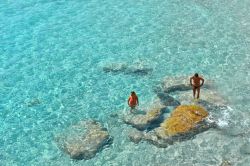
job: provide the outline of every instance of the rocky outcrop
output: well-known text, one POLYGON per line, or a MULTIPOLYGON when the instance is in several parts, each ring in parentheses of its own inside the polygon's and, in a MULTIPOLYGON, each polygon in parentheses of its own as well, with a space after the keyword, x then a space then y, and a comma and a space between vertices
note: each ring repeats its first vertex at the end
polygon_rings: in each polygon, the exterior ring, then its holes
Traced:
POLYGON ((62 134, 56 137, 56 140, 58 144, 60 149, 61 149, 68 154, 71 158, 76 159, 89 159, 94 157, 98 151, 102 149, 104 146, 109 144, 112 142, 112 138, 109 134, 107 130, 104 128, 98 123, 94 121, 82 121, 77 124, 70 127, 62 134))
POLYGON ((123 63, 110 63, 112 64, 108 64, 103 67, 103 71, 107 73, 120 74, 120 73, 124 74, 145 75, 150 74, 153 70, 153 69, 148 67, 144 65, 140 65, 134 64, 130 65, 123 63))
POLYGON ((138 129, 141 130, 147 129, 148 127, 152 126, 153 123, 161 119, 162 117, 163 112, 165 108, 155 108, 153 109, 148 111, 145 115, 141 114, 138 114, 128 113, 123 116, 123 118, 122 118, 125 123, 129 124, 138 129))
MULTIPOLYGON (((151 130, 144 131, 139 131, 135 129, 131 130, 128 136, 132 142, 137 143, 141 141, 146 141, 158 147, 164 148, 172 144, 177 141, 182 141, 190 139, 197 134, 205 131, 211 128, 216 128, 217 126, 216 122, 213 112, 220 110, 224 110, 228 109, 227 102, 216 92, 212 81, 206 80, 205 79, 205 83, 201 89, 200 99, 193 99, 193 95, 192 88, 189 83, 189 77, 167 77, 162 83, 162 84, 155 89, 156 94, 161 105, 165 106, 169 109, 174 109, 169 117, 163 121, 158 121, 159 124, 153 126, 149 123, 146 127, 151 127, 151 130), (208 118, 208 113, 207 110, 212 114, 208 118)), ((143 130, 145 127, 139 127, 135 125, 142 117, 137 117, 130 121, 133 126, 138 129, 143 130)))
POLYGON ((208 112, 203 108, 199 106, 193 105, 184 105, 177 107, 173 112, 170 117, 165 120, 160 126, 149 132, 144 132, 132 130, 130 134, 129 135, 130 140, 136 143, 138 143, 141 141, 146 141, 157 146, 158 147, 164 148, 171 144, 172 144, 176 141, 182 141, 190 138, 199 133, 207 130, 212 127, 213 127, 217 126, 213 123, 208 123, 208 122, 204 120, 208 115, 208 112))

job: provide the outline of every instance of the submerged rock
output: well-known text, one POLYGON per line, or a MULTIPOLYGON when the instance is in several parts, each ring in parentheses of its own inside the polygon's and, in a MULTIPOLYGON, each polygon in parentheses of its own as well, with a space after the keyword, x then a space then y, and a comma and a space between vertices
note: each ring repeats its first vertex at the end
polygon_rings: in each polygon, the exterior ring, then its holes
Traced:
POLYGON ((155 133, 153 130, 149 132, 139 131, 135 129, 134 129, 130 131, 128 135, 129 139, 133 142, 137 144, 142 141, 146 141, 158 147, 162 148, 166 148, 168 145, 173 144, 173 141, 171 140, 167 140, 159 139, 159 138, 155 133))
POLYGON ((247 130, 243 127, 245 126, 230 125, 221 129, 222 133, 228 136, 236 137, 240 136, 241 137, 248 136, 250 134, 250 130, 247 130))
POLYGON ((37 98, 35 98, 27 102, 27 106, 30 107, 31 107, 41 104, 41 100, 37 98))
POLYGON ((232 166, 232 165, 229 161, 225 160, 219 165, 222 166, 232 166))
POLYGON ((103 67, 103 71, 107 73, 120 74, 120 73, 125 74, 130 74, 141 75, 145 75, 150 74, 153 70, 153 69, 143 65, 137 64, 128 65, 124 63, 113 63, 109 64, 103 67))
POLYGON ((139 131, 135 129, 132 129, 128 134, 128 136, 132 142, 136 143, 137 145, 144 137, 144 136, 143 132, 139 131))
POLYGON ((106 72, 110 72, 114 73, 125 72, 126 71, 128 67, 127 64, 123 63, 113 63, 109 64, 103 67, 103 71, 106 72))
POLYGON ((205 89, 201 89, 200 94, 200 99, 198 100, 194 100, 193 97, 193 91, 191 90, 186 91, 182 92, 180 92, 176 95, 178 100, 179 100, 181 104, 191 104, 195 102, 198 104, 205 106, 213 105, 218 106, 226 106, 227 103, 224 98, 220 95, 215 90, 205 89))
POLYGON ((136 128, 140 130, 143 130, 148 128, 155 122, 161 119, 163 112, 163 110, 166 108, 154 108, 146 113, 145 115, 141 114, 135 114, 129 113, 124 116, 123 119, 124 122, 131 125, 136 128))
POLYGON ((112 138, 109 134, 107 130, 108 129, 102 128, 100 124, 94 121, 82 121, 77 124, 68 128, 68 130, 64 133, 56 138, 58 144, 60 149, 61 149, 68 154, 71 158, 80 160, 83 159, 89 159, 94 157, 98 151, 102 149, 104 146, 109 144, 112 142, 112 138))
POLYGON ((250 154, 250 142, 243 144, 240 149, 240 152, 243 154, 250 154))
POLYGON ((157 93, 157 97, 159 97, 161 103, 166 106, 177 106, 181 104, 178 100, 175 99, 171 96, 166 93, 157 93))
POLYGON ((153 70, 152 68, 140 67, 142 68, 138 67, 140 68, 132 67, 130 68, 128 68, 125 72, 125 74, 129 74, 142 75, 146 75, 150 74, 153 70))
MULTIPOLYGON (((168 77, 163 80, 160 87, 156 88, 158 92, 159 91, 162 91, 166 93, 176 92, 177 91, 181 91, 192 90, 192 86, 190 86, 190 77, 186 76, 180 76, 178 77, 168 77)), ((205 80, 205 82, 202 88, 204 88, 208 89, 212 87, 213 87, 213 82, 209 80, 205 80)))

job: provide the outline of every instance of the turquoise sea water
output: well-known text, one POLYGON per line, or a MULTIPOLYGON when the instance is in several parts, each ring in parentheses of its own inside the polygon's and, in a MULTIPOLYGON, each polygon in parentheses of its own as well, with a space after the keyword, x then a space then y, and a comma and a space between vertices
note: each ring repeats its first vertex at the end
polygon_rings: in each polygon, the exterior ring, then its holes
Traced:
POLYGON ((1 123, 0 134, 0 165, 97 165, 124 165, 132 166, 149 165, 192 166, 219 165, 224 160, 228 160, 235 165, 248 165, 250 161, 250 155, 244 152, 250 148, 250 101, 250 0, 189 0, 113 1, 80 0, 64 1, 31 0, 23 1, 0 1, 0 119, 1 123), (132 127, 110 120, 109 114, 118 113, 127 108, 126 101, 131 90, 135 90, 138 94, 141 108, 147 108, 156 97, 153 87, 159 84, 164 77, 169 76, 193 75, 194 71, 200 73, 206 78, 214 79, 220 93, 229 100, 231 109, 217 114, 221 130, 211 130, 197 135, 194 139, 178 143, 163 149, 144 143, 136 145, 128 140, 127 131, 132 127), (100 121, 110 132, 114 139, 113 144, 96 155, 94 159, 77 161, 72 160, 57 147, 55 140, 55 135, 74 123, 90 118, 100 121), (146 66, 154 70, 148 75, 113 74, 103 72, 102 67, 111 63, 124 63, 133 66, 146 66))

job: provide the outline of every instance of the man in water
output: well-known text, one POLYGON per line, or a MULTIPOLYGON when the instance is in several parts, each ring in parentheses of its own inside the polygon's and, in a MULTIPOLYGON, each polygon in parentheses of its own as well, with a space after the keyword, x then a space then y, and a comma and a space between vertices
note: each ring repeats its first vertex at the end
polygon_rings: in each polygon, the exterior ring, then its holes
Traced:
POLYGON ((198 73, 195 73, 193 77, 190 78, 190 84, 193 88, 193 96, 195 99, 196 92, 197 90, 197 99, 199 99, 200 91, 200 87, 203 86, 204 82, 204 79, 200 77, 199 77, 198 73))
POLYGON ((135 92, 133 91, 132 90, 130 97, 128 99, 128 105, 129 105, 131 109, 130 112, 134 112, 133 111, 138 104, 139 106, 139 101, 137 96, 135 92))

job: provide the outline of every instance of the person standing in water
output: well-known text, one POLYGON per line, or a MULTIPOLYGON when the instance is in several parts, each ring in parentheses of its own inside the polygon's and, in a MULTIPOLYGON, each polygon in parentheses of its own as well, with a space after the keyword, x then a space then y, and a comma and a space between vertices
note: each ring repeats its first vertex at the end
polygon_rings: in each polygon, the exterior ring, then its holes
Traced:
POLYGON ((128 105, 129 105, 131 109, 130 112, 132 112, 138 104, 139 107, 139 101, 137 96, 135 92, 133 91, 132 90, 130 97, 128 99, 128 105))
POLYGON ((193 96, 195 99, 196 92, 197 90, 197 99, 199 99, 200 93, 200 87, 203 86, 204 82, 204 79, 201 77, 199 77, 198 73, 195 73, 193 77, 190 78, 190 84, 193 88, 193 96))

